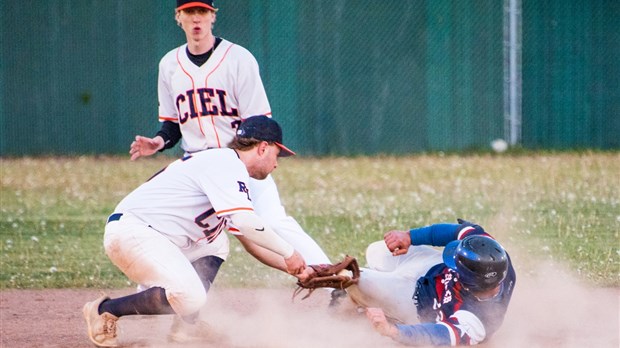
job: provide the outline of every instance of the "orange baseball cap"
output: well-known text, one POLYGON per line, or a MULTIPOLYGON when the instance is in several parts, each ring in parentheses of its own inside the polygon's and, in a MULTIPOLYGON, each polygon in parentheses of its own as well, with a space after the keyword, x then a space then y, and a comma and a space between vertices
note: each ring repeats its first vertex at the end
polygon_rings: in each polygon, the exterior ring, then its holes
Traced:
POLYGON ((199 7, 206 8, 213 11, 217 11, 217 8, 214 7, 213 0, 177 0, 177 5, 176 10, 178 11, 189 8, 194 7, 199 7))

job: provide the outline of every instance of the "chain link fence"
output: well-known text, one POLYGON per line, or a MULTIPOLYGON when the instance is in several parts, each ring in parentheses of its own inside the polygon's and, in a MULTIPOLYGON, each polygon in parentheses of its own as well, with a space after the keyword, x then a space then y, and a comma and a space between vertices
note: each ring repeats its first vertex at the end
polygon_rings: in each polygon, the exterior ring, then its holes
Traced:
MULTIPOLYGON (((510 138, 507 111, 508 65, 506 28, 510 1, 448 0, 311 0, 216 0, 219 11, 214 33, 249 49, 258 60, 275 118, 284 125, 286 141, 302 155, 402 154, 429 151, 457 151, 486 148, 494 138, 510 138)), ((174 22, 174 1, 130 0, 10 0, 0 2, 0 156, 126 153, 135 134, 153 135, 158 129, 156 89, 158 60, 168 51, 184 42, 184 35, 174 22)), ((527 148, 562 149, 585 148, 620 149, 620 95, 618 61, 620 54, 620 12, 618 0, 518 1, 519 106, 516 121, 519 133, 517 144, 527 148)))

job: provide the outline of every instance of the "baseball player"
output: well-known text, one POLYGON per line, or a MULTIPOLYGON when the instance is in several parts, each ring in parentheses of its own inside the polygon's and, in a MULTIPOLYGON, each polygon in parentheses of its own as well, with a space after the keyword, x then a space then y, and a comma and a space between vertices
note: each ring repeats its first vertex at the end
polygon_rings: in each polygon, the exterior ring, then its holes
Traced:
POLYGON ((368 268, 363 268, 358 283, 347 288, 350 299, 359 306, 366 308, 366 314, 375 329, 380 333, 404 344, 417 346, 440 345, 473 345, 485 341, 495 333, 502 323, 515 286, 516 276, 509 257, 504 248, 478 225, 460 219, 458 224, 436 224, 407 231, 391 231, 385 234, 384 240, 371 244, 367 250, 368 268), (429 246, 445 246, 442 252, 429 246))
MULTIPOLYGON (((226 147, 232 139, 239 124, 253 115, 271 115, 271 108, 259 72, 257 61, 249 51, 238 45, 213 35, 212 28, 216 20, 216 10, 212 0, 177 0, 176 21, 186 34, 187 43, 168 52, 160 61, 158 83, 159 120, 163 124, 154 138, 137 136, 129 148, 132 160, 171 148, 180 140, 182 149, 188 154, 209 149, 226 147)), ((255 211, 284 239, 295 247, 302 255, 306 262, 316 264, 329 263, 328 257, 315 241, 308 235, 294 219, 287 215, 281 203, 276 185, 270 176, 261 181, 250 179, 249 186, 255 211)))
POLYGON ((213 281, 218 269, 229 253, 228 239, 224 233, 226 229, 238 238, 249 253, 265 264, 293 275, 300 274, 306 267, 303 257, 288 243, 281 238, 255 213, 248 184, 250 179, 263 180, 277 167, 277 157, 295 154, 283 145, 281 129, 275 121, 266 116, 254 116, 242 124, 229 148, 198 152, 177 160, 159 172, 124 198, 109 217, 105 228, 104 241, 105 252, 113 263, 131 280, 146 286, 146 290, 127 296, 113 299, 103 296, 83 306, 83 313, 87 323, 89 339, 99 347, 112 347, 117 345, 116 324, 120 317, 128 315, 176 314, 189 324, 195 322, 200 309, 206 302, 208 289, 191 263, 208 253, 211 265, 208 285, 213 281))

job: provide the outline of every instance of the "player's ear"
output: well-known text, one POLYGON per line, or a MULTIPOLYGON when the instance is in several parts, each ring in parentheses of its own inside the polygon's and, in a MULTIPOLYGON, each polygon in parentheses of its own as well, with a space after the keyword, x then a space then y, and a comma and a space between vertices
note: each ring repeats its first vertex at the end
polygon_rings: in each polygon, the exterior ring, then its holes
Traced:
POLYGON ((269 143, 265 141, 261 141, 257 146, 258 155, 263 156, 267 150, 268 146, 269 148, 269 143))
POLYGON ((175 14, 175 19, 177 23, 178 26, 181 27, 182 27, 182 25, 180 19, 180 12, 182 11, 176 11, 175 14))

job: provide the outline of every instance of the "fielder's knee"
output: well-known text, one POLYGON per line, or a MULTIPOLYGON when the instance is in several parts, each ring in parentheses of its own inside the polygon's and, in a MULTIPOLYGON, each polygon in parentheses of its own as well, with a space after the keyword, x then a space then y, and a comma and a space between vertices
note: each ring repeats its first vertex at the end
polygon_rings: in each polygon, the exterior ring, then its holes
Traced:
POLYGON ((196 281, 190 282, 193 284, 180 284, 173 288, 166 289, 166 294, 168 301, 177 314, 181 316, 186 316, 191 315, 199 311, 206 303, 207 297, 207 293, 201 281, 196 276, 196 281))

